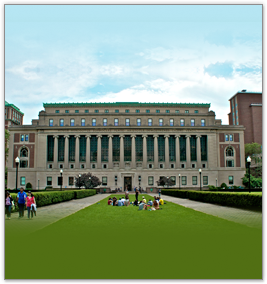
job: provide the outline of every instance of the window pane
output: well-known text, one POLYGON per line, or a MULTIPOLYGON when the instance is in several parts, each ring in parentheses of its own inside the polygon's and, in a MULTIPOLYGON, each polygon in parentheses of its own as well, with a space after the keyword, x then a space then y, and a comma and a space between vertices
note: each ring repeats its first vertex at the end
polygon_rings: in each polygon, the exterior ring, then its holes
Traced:
POLYGON ((112 154, 113 158, 113 161, 120 161, 120 137, 117 135, 115 135, 112 139, 112 146, 113 156, 112 154))
POLYGON ((192 185, 197 185, 197 176, 192 176, 192 185))
POLYGON ((170 126, 173 126, 174 124, 174 120, 172 119, 170 119, 170 126))
POLYGON ((28 135, 25 135, 25 141, 28 141, 28 135))
POLYGON ((103 120, 103 126, 107 126, 107 119, 105 117, 103 120))
POLYGON ((50 186, 52 185, 52 177, 47 177, 47 185, 50 186))
POLYGON ((203 119, 201 119, 201 126, 205 126, 205 120, 203 119))
POLYGON ((234 177, 233 176, 229 176, 229 186, 230 184, 233 185, 234 183, 234 177))
POLYGON ((109 139, 107 135, 103 135, 101 139, 101 161, 103 162, 107 162, 108 160, 108 153, 109 139))
POLYGON ((180 126, 184 126, 184 119, 180 119, 180 126))
POLYGON ((182 176, 182 185, 187 185, 187 177, 186 176, 182 176))
POLYGON ((149 177, 148 178, 148 185, 152 186, 154 183, 154 178, 155 177, 151 176, 149 177))
POLYGON ((21 177, 20 180, 20 184, 21 186, 25 186, 26 180, 26 178, 25 177, 21 177))
POLYGON ((208 185, 208 176, 203 176, 203 185, 208 185))
POLYGON ((54 139, 52 135, 48 135, 50 136, 47 136, 47 161, 54 161, 54 139))
POLYGON ((49 122, 49 126, 53 126, 53 119, 50 119, 49 122))
POLYGON ((81 126, 85 126, 85 119, 81 119, 81 126))
POLYGON ((131 153, 132 139, 130 135, 125 135, 124 140, 124 161, 131 161, 131 153))
POLYGON ((97 144, 98 140, 97 142, 98 138, 97 139, 96 135, 92 135, 90 139, 90 161, 92 162, 96 162, 97 160, 97 144))
POLYGON ((125 125, 128 126, 130 126, 130 119, 126 119, 125 121, 125 125))
POLYGON ((69 186, 73 186, 74 184, 74 177, 69 177, 69 186))
POLYGON ((159 126, 163 126, 163 119, 159 119, 159 126))
POLYGON ((141 135, 137 135, 135 141, 136 141, 135 145, 137 146, 135 146, 136 150, 136 161, 143 161, 143 137, 141 135))
POLYGON ((191 126, 195 126, 195 120, 193 119, 191 119, 191 126))
POLYGON ((87 138, 85 136, 81 136, 79 140, 79 161, 82 162, 86 161, 86 142, 87 138))
POLYGON ((70 126, 74 126, 74 119, 71 119, 70 122, 70 126))
POLYGON ((21 135, 21 141, 24 141, 24 135, 21 135))
POLYGON ((114 126, 118 126, 118 119, 114 119, 114 126))
POLYGON ((102 177, 102 185, 107 185, 107 177, 102 177))
POLYGON ((60 126, 64 126, 64 119, 60 119, 60 126))
POLYGON ((75 150, 76 138, 74 136, 70 136, 69 139, 69 161, 74 162, 75 160, 75 150))
POLYGON ((96 126, 96 119, 92 119, 92 126, 96 126))

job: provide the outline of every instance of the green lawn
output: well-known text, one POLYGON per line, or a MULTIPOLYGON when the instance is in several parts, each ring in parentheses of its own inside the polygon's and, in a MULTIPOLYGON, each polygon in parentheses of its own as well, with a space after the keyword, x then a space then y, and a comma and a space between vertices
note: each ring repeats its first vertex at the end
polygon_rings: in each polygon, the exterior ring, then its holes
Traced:
MULTIPOLYGON (((202 213, 168 202, 161 206, 163 210, 153 211, 139 211, 135 206, 123 207, 107 206, 107 198, 102 201, 65 218, 29 235, 22 231, 20 236, 11 235, 6 228, 6 249, 5 278, 68 279, 202 279, 262 279, 262 231, 241 225, 202 213), (24 242, 23 265, 20 266, 18 245, 24 242)), ((134 201, 134 195, 130 195, 130 200, 134 201)), ((145 194, 147 201, 151 197, 145 194)))

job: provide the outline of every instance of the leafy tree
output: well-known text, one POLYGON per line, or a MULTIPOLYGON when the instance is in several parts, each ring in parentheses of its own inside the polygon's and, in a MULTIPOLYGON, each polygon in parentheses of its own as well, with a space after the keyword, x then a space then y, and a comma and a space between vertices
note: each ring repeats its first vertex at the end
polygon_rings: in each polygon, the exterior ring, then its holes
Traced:
POLYGON ((247 158, 249 156, 253 159, 254 159, 255 162, 258 162, 259 158, 258 155, 262 153, 261 145, 257 143, 249 143, 245 144, 245 157, 247 158))
POLYGON ((82 188, 83 187, 87 189, 94 188, 100 185, 101 185, 101 183, 98 177, 94 176, 89 172, 90 173, 85 173, 80 175, 82 176, 80 178, 78 174, 75 178, 75 186, 78 187, 82 188))
POLYGON ((160 177, 159 181, 157 181, 157 185, 160 186, 165 186, 165 184, 168 188, 168 186, 172 186, 174 185, 174 181, 169 177, 162 176, 164 177, 160 177))
POLYGON ((7 161, 8 153, 9 152, 8 143, 10 135, 9 131, 6 129, 5 130, 5 161, 7 161))
POLYGON ((26 185, 26 189, 32 189, 32 185, 29 181, 26 185))
MULTIPOLYGON (((262 188, 262 178, 257 178, 252 175, 250 175, 250 188, 262 188)), ((249 175, 247 172, 243 178, 242 177, 242 182, 245 187, 249 188, 249 175)))

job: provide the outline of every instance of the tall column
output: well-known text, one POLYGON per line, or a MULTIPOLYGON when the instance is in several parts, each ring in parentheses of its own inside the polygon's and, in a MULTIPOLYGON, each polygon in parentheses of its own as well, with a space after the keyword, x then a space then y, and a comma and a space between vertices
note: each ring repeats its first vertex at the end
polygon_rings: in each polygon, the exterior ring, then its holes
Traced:
POLYGON ((108 155, 108 168, 111 169, 113 168, 113 156, 112 145, 112 141, 113 135, 109 135, 109 147, 108 152, 109 150, 108 155))
POLYGON ((65 140, 65 146, 64 161, 64 168, 66 168, 67 170, 68 166, 68 162, 69 164, 68 158, 69 154, 68 156, 69 152, 69 136, 64 136, 65 140))
POLYGON ((54 168, 58 168, 58 137, 60 136, 53 136, 54 138, 54 168))
POLYGON ((101 140, 102 136, 100 135, 98 135, 97 138, 98 138, 97 147, 97 169, 101 169, 101 140))
POLYGON ((169 135, 165 135, 165 168, 168 169, 169 167, 169 135))
POLYGON ((146 169, 147 167, 147 135, 142 135, 143 139, 143 169, 146 169))
POLYGON ((154 135, 153 138, 154 136, 154 168, 157 169, 158 169, 158 135, 154 135))
POLYGON ((86 169, 90 169, 91 168, 90 165, 90 138, 91 136, 89 135, 85 137, 87 138, 86 142, 86 169))
POLYGON ((176 144, 176 167, 177 169, 180 168, 180 140, 179 142, 180 135, 176 135, 178 136, 175 136, 176 142, 175 140, 176 144))
POLYGON ((79 140, 80 136, 78 135, 74 137, 76 138, 75 145, 75 168, 77 169, 81 168, 79 166, 79 140))
POLYGON ((120 135, 120 169, 123 169, 124 167, 124 138, 123 140, 124 136, 125 135, 120 135))
POLYGON ((131 156, 131 162, 132 160, 131 164, 131 168, 134 169, 136 168, 136 156, 135 141, 136 135, 132 135, 131 138, 132 136, 132 141, 131 156))
POLYGON ((190 137, 192 136, 188 135, 190 136, 186 136, 186 168, 190 168, 191 160, 190 145, 190 137))
POLYGON ((198 169, 202 167, 201 164, 201 145, 200 140, 201 136, 199 136, 201 135, 197 136, 197 167, 198 169))

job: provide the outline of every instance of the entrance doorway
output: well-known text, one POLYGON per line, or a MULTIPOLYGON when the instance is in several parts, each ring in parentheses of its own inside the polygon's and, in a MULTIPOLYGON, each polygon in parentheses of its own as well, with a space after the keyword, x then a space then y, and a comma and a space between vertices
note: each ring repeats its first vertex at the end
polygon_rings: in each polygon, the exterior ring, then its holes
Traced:
POLYGON ((124 177, 124 191, 126 191, 126 189, 129 191, 133 190, 132 189, 132 177, 124 177))

